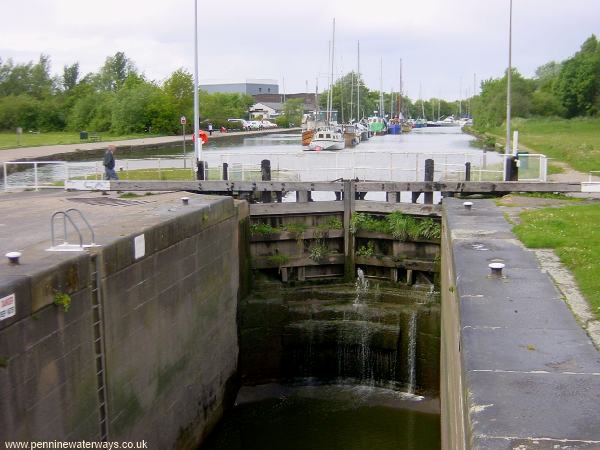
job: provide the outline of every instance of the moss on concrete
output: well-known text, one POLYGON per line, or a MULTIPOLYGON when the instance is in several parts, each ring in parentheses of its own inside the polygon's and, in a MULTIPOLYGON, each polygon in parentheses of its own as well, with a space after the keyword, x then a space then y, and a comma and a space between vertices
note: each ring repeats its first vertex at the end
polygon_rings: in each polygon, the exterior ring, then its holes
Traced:
POLYGON ((131 386, 114 383, 110 387, 112 390, 112 427, 118 436, 122 434, 135 423, 137 419, 141 417, 144 412, 140 402, 137 396, 131 386))
POLYGON ((188 359, 184 357, 179 359, 174 363, 159 369, 157 376, 157 395, 161 395, 170 386, 174 379, 176 375, 180 373, 188 364, 188 359))

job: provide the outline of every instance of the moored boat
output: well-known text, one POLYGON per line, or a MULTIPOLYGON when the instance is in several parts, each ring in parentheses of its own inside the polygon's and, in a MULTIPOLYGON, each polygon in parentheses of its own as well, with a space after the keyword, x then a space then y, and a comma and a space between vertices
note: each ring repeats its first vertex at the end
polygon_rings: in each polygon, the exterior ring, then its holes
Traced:
POLYGON ((332 126, 322 127, 317 129, 311 142, 305 150, 316 151, 326 151, 341 150, 345 148, 345 142, 343 134, 339 128, 332 126))

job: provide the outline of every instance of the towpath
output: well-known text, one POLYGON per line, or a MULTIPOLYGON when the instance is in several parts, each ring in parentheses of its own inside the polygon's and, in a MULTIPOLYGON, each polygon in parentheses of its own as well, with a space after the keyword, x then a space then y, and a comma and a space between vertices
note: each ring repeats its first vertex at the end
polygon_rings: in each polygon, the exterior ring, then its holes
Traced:
MULTIPOLYGON (((54 155, 86 151, 94 151, 105 149, 109 143, 117 146, 136 147, 150 147, 154 146, 175 144, 182 141, 182 136, 163 136, 159 137, 152 137, 114 141, 87 142, 72 144, 65 144, 30 147, 25 147, 3 150, 0 151, 0 164, 11 161, 34 159, 38 159, 54 155)), ((300 131, 300 128, 282 129, 277 129, 254 131, 233 132, 221 133, 217 131, 208 139, 221 139, 234 136, 252 136, 288 132, 300 131)), ((192 135, 188 135, 185 140, 190 144, 192 135)))

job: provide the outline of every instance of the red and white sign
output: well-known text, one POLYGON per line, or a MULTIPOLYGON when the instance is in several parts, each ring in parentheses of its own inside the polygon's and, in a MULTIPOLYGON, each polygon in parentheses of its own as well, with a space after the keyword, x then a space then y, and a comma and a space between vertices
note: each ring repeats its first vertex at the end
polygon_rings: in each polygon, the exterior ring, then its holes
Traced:
POLYGON ((15 293, 10 295, 2 298, 0 298, 0 320, 9 319, 7 318, 13 317, 16 313, 16 308, 15 293))
POLYGON ((185 116, 181 116, 180 121, 181 124, 184 125, 186 124, 187 120, 185 116))

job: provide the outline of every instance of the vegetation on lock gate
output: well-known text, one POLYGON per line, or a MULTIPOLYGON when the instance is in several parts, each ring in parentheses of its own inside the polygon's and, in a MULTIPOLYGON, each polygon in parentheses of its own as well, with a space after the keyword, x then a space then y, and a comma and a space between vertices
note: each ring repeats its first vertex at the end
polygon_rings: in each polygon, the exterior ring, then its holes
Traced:
POLYGON ((355 233, 361 230, 383 233, 388 234, 399 240, 416 240, 420 239, 431 240, 439 239, 441 235, 441 227, 439 223, 430 218, 418 219, 408 215, 398 212, 394 212, 382 218, 377 216, 363 213, 354 213, 351 220, 351 233, 355 233))

